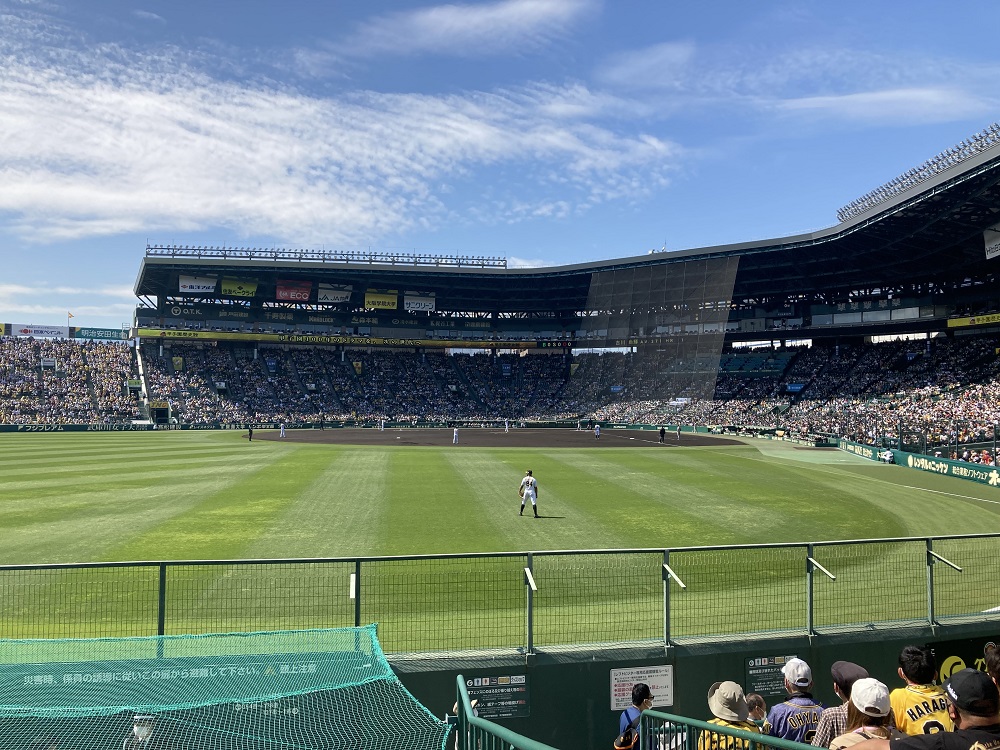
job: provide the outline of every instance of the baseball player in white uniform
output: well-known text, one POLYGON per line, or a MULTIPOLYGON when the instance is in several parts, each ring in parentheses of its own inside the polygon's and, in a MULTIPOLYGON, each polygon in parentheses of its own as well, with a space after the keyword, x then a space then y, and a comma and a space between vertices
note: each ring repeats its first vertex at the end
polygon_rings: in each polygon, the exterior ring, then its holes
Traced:
POLYGON ((533 476, 530 468, 526 473, 520 484, 519 493, 521 500, 519 515, 523 515, 524 508, 527 500, 530 499, 533 509, 534 517, 538 518, 537 506, 538 486, 537 480, 533 476))

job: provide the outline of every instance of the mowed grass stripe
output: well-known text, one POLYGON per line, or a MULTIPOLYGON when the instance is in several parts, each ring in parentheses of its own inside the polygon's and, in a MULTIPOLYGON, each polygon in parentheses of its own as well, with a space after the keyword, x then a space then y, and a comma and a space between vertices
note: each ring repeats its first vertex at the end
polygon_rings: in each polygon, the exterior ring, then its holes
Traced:
POLYGON ((398 448, 390 450, 389 473, 386 480, 386 510, 385 521, 379 535, 379 548, 383 554, 403 553, 424 554, 455 551, 455 536, 461 538, 466 532, 459 527, 469 522, 478 523, 467 504, 471 489, 453 469, 448 457, 461 449, 398 448))
POLYGON ((385 450, 342 447, 324 447, 310 451, 308 459, 313 465, 309 483, 303 486, 297 497, 272 518, 269 525, 247 548, 248 556, 259 558, 304 557, 333 557, 370 555, 384 528, 386 482, 389 471, 388 454, 385 450))
POLYGON ((631 512, 626 523, 634 526, 633 537, 649 539, 653 546, 677 546, 784 541, 798 541, 815 538, 820 529, 839 538, 866 534, 857 511, 864 517, 867 509, 869 522, 890 529, 894 523, 891 515, 869 508, 867 502, 846 492, 826 475, 818 476, 807 468, 786 464, 747 464, 736 455, 712 453, 703 449, 681 453, 674 451, 640 455, 630 450, 612 458, 603 450, 595 459, 573 454, 565 460, 576 469, 591 476, 592 492, 620 498, 613 504, 631 512), (643 528, 659 529, 656 539, 644 534, 643 528))
POLYGON ((184 472, 179 474, 176 469, 166 468, 151 470, 148 466, 131 464, 127 466, 108 464, 95 465, 83 472, 65 471, 57 472, 47 471, 34 480, 27 478, 20 481, 0 481, 0 491, 12 498, 31 496, 33 503, 46 498, 59 497, 69 488, 79 493, 98 492, 102 493, 119 489, 154 487, 160 484, 170 484, 179 489, 200 484, 205 478, 225 474, 239 474, 245 469, 231 458, 227 460, 194 466, 188 466, 184 472))
POLYGON ((242 471, 222 478, 220 483, 208 483, 205 493, 191 494, 190 499, 178 498, 181 509, 158 525, 128 539, 112 552, 114 559, 150 560, 163 559, 219 559, 243 557, 248 546, 271 525, 272 520, 289 504, 297 499, 301 490, 311 482, 318 467, 309 451, 278 449, 257 452, 257 463, 245 465, 242 471))
POLYGON ((645 547, 679 546, 679 539, 691 540, 690 544, 713 544, 745 541, 745 534, 737 534, 726 525, 727 516, 714 518, 700 509, 718 504, 719 496, 710 487, 695 482, 695 473, 687 473, 672 464, 649 461, 647 456, 632 456, 633 450, 611 453, 607 450, 595 455, 565 454, 559 458, 565 473, 576 476, 576 484, 580 487, 577 503, 600 517, 604 525, 615 525, 631 542, 624 546, 645 547))
POLYGON ((469 489, 470 510, 477 520, 470 530, 471 536, 458 529, 453 540, 464 551, 484 551, 483 540, 489 538, 497 540, 495 550, 589 549, 595 539, 613 537, 616 530, 602 528, 600 519, 579 508, 573 498, 573 493, 560 488, 559 483, 548 479, 555 464, 544 455, 535 453, 525 455, 505 450, 496 452, 455 452, 449 454, 452 469, 469 489), (519 516, 520 500, 517 491, 527 466, 540 478, 538 498, 539 519, 534 519, 530 502, 526 503, 523 517, 519 516))

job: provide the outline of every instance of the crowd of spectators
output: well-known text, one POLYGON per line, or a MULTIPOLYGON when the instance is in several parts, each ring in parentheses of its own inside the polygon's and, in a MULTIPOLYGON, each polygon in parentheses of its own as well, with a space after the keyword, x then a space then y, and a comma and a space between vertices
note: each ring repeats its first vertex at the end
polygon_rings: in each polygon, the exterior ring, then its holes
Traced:
MULTIPOLYGON (((927 645, 906 645, 899 654, 897 670, 875 675, 860 664, 842 659, 831 663, 829 683, 825 677, 816 678, 808 662, 796 657, 787 659, 781 668, 783 695, 767 710, 763 697, 754 693, 746 694, 740 682, 729 680, 712 683, 707 694, 706 728, 695 729, 698 750, 750 750, 758 734, 832 750, 844 750, 855 746, 860 750, 932 750, 945 747, 955 750, 976 750, 1000 744, 1000 652, 992 642, 985 647, 984 667, 956 669, 947 674, 939 673, 933 650, 927 645), (834 697, 829 705, 813 694, 820 691, 834 697)), ((651 730, 639 722, 641 714, 659 704, 644 682, 633 686, 633 704, 619 716, 619 738, 614 747, 632 747, 633 731, 645 732, 641 747, 673 747, 669 731, 651 730)))
POLYGON ((129 389, 127 381, 138 379, 133 351, 124 344, 56 339, 36 339, 29 337, 0 337, 0 423, 62 424, 126 422, 140 417, 138 394, 129 389))
POLYGON ((1000 401, 995 396, 1000 377, 997 337, 965 337, 869 344, 849 343, 753 352, 731 351, 713 357, 701 352, 582 353, 578 355, 417 352, 399 350, 274 347, 176 342, 143 344, 138 354, 128 343, 19 338, 0 338, 0 421, 7 423, 125 422, 147 416, 140 403, 167 403, 177 421, 192 423, 359 421, 552 420, 701 425, 842 437, 873 445, 897 445, 900 440, 910 449, 990 464, 994 426, 1000 423, 1000 401), (128 382, 141 382, 141 391, 127 387, 128 382))

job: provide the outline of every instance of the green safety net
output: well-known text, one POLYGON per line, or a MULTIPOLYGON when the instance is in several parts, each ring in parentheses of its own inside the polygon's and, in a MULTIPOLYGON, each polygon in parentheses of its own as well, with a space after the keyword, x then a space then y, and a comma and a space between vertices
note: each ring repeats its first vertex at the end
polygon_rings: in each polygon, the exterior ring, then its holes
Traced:
POLYGON ((358 628, 135 638, 23 640, 0 640, 0 748, 163 750, 253 750, 359 748, 403 748, 444 750, 449 728, 419 703, 395 677, 379 645, 375 625, 358 628))

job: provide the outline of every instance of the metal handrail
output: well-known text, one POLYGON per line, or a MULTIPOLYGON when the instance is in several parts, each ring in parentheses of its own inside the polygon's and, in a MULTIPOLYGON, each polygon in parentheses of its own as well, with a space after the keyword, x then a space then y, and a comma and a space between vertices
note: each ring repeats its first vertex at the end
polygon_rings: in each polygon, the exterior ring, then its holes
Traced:
POLYGON ((457 687, 457 716, 458 720, 456 731, 458 732, 457 743, 458 750, 471 750, 477 747, 476 743, 469 742, 473 728, 486 735, 503 741, 504 749, 508 747, 512 750, 558 750, 554 747, 526 737, 491 721, 476 716, 470 700, 463 675, 459 674, 456 679, 457 687))

